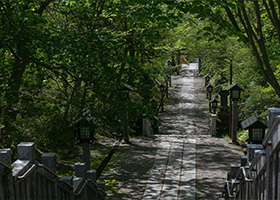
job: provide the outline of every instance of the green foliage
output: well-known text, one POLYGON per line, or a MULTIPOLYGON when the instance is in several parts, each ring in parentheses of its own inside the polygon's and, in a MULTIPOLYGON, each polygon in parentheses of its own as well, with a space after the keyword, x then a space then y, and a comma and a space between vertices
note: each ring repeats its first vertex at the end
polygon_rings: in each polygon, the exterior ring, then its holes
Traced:
POLYGON ((241 142, 246 143, 246 141, 247 141, 249 137, 248 132, 248 130, 241 130, 243 131, 238 131, 237 134, 237 140, 241 142))
POLYGON ((121 188, 115 185, 117 184, 115 184, 118 180, 114 178, 107 178, 106 180, 105 178, 106 186, 106 191, 108 191, 108 193, 117 194, 120 189, 121 188))
MULTIPOLYGON (((254 111, 257 111, 263 119, 267 114, 267 109, 270 107, 275 107, 279 106, 279 100, 274 90, 267 82, 257 66, 258 64, 250 48, 247 46, 235 36, 230 36, 226 37, 221 40, 221 35, 226 35, 227 30, 220 30, 217 25, 212 22, 206 21, 201 22, 197 21, 197 23, 193 23, 185 28, 186 35, 184 39, 187 46, 187 50, 192 57, 197 57, 201 58, 201 63, 200 74, 203 75, 208 74, 212 77, 211 82, 216 87, 214 95, 218 95, 217 93, 219 88, 224 89, 229 86, 230 66, 230 60, 232 60, 233 77, 233 81, 237 81, 237 83, 245 88, 245 90, 242 94, 242 106, 240 110, 240 120, 243 120, 251 116, 254 111), (219 30, 220 34, 215 34, 219 30), (225 82, 220 82, 223 78, 225 82), (216 40, 211 39, 216 37, 216 40)), ((279 79, 278 67, 274 74, 279 79)), ((278 55, 276 52, 274 55, 278 55)))
POLYGON ((279 106, 278 99, 277 95, 276 95, 274 90, 269 86, 264 87, 257 84, 253 82, 251 82, 249 86, 249 89, 246 90, 244 95, 244 99, 243 104, 242 102, 243 107, 240 114, 240 118, 244 120, 252 115, 255 110, 264 122, 266 120, 268 108, 274 107, 278 107, 279 106))
MULTIPOLYGON (((193 1, 192 4, 196 10, 192 12, 199 13, 193 23, 186 23, 184 28, 185 32, 184 39, 189 57, 193 58, 197 57, 201 59, 200 75, 210 74, 212 78, 210 82, 215 86, 214 95, 218 95, 219 88, 224 89, 229 86, 230 64, 230 60, 232 60, 233 80, 246 89, 242 94, 242 101, 239 108, 239 120, 242 121, 249 117, 256 111, 264 121, 266 121, 267 109, 271 107, 279 107, 279 95, 276 94, 275 89, 268 82, 263 73, 258 66, 259 64, 249 45, 244 43, 243 36, 227 26, 221 29, 221 25, 225 23, 222 21, 228 17, 219 9, 228 7, 235 8, 234 4, 221 5, 217 0, 215 5, 205 1, 193 1), (220 16, 214 14, 215 12, 220 13, 220 16), (206 11, 201 14, 200 9, 206 11)), ((279 56, 278 39, 275 35, 275 31, 265 15, 263 16, 264 24, 263 30, 265 31, 267 49, 270 63, 271 63, 275 76, 279 83, 279 56)), ((245 141, 248 134, 242 133, 240 137, 245 141)))
POLYGON ((135 126, 136 121, 144 116, 151 118, 155 117, 157 104, 150 101, 159 94, 157 86, 160 82, 165 82, 165 76, 172 71, 165 64, 169 52, 165 51, 169 31, 176 26, 182 16, 183 12, 177 8, 179 1, 145 1, 137 2, 133 0, 121 1, 90 1, 86 0, 78 1, 48 1, 44 2, 32 1, 9 0, 0 2, 0 103, 1 114, 0 119, 0 146, 15 146, 22 141, 33 141, 39 146, 41 150, 52 151, 62 154, 72 153, 68 149, 74 150, 74 127, 78 119, 85 118, 84 113, 90 113, 96 133, 101 135, 109 133, 114 137, 121 137, 123 127, 127 122, 131 127, 135 126), (120 90, 124 83, 130 85, 134 90, 130 92, 130 99, 124 103, 120 98, 120 90), (124 121, 123 114, 129 110, 129 122, 124 121))
MULTIPOLYGON (((177 1, 173 0, 155 1, 115 0, 47 1, 43 3, 38 1, 6 0, 0 2, 0 127, 0 147, 14 147, 21 141, 34 141, 43 150, 52 150, 62 154, 67 154, 75 151, 73 130, 78 119, 86 118, 85 113, 90 114, 96 134, 103 135, 109 134, 113 137, 121 138, 123 126, 127 124, 135 130, 137 126, 137 121, 143 117, 155 118, 157 102, 152 102, 151 99, 161 99, 157 85, 166 82, 166 75, 179 71, 180 66, 169 67, 165 65, 166 59, 175 59, 175 52, 187 52, 188 62, 198 57, 201 62, 200 75, 210 74, 216 87, 225 89, 229 84, 229 66, 232 59, 233 73, 233 80, 244 87, 240 119, 248 118, 255 110, 264 118, 268 107, 278 107, 280 102, 275 88, 260 69, 260 65, 247 42, 244 28, 238 32, 229 21, 226 9, 235 9, 242 5, 231 1, 177 1), (121 94, 120 90, 125 83, 134 88, 130 93, 130 98, 125 102, 120 98, 121 94), (123 115, 127 110, 129 114, 129 122, 124 121, 123 115)), ((279 49, 278 39, 274 25, 270 21, 266 11, 262 6, 261 20, 268 58, 273 74, 279 83, 280 77, 279 49)), ((247 11, 254 11, 250 2, 245 2, 247 11)))

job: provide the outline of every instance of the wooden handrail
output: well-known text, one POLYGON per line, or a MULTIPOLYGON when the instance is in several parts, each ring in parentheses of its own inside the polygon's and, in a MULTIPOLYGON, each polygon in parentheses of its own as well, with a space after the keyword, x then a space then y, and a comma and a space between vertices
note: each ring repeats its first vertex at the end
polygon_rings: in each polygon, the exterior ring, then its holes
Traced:
POLYGON ((43 164, 38 164, 38 166, 42 168, 48 172, 51 173, 56 179, 58 177, 57 174, 43 164))
POLYGON ((97 192, 100 192, 104 195, 102 196, 107 196, 106 192, 101 188, 93 181, 89 179, 89 180, 86 181, 88 182, 90 187, 95 190, 95 189, 99 191, 97 192))
POLYGON ((100 195, 104 197, 108 196, 107 195, 103 190, 93 183, 93 181, 89 180, 84 180, 86 179, 82 180, 78 187, 78 191, 77 192, 77 188, 74 193, 75 196, 79 196, 83 191, 84 189, 87 185, 93 190, 100 195), (92 185, 96 186, 94 187, 90 186, 92 185), (103 194, 100 194, 101 193, 103 194))
POLYGON ((252 161, 250 166, 249 167, 250 170, 252 171, 254 167, 257 163, 259 160, 261 156, 265 156, 266 154, 266 152, 264 151, 262 151, 258 150, 261 152, 256 152, 255 155, 254 159, 252 161))
POLYGON ((240 184, 240 181, 236 179, 232 179, 231 184, 233 185, 231 189, 229 190, 233 193, 235 191, 235 189, 234 191, 235 185, 240 184))
POLYGON ((226 184, 227 191, 229 199, 230 198, 234 198, 234 195, 231 194, 230 187, 229 183, 231 182, 227 181, 226 184))
POLYGON ((58 179, 58 182, 60 182, 66 185, 70 188, 72 188, 69 190, 73 190, 73 186, 64 180, 60 179, 58 179))
POLYGON ((0 164, 9 169, 12 167, 10 166, 5 163, 1 161, 0 160, 0 164))
POLYGON ((269 127, 269 129, 265 136, 265 137, 262 142, 263 145, 266 146, 270 146, 266 143, 268 143, 270 137, 273 133, 275 129, 278 125, 280 122, 280 115, 276 116, 274 121, 271 127, 269 127))
POLYGON ((119 149, 121 143, 122 142, 118 141, 117 142, 116 141, 106 157, 103 160, 99 166, 96 171, 96 179, 100 179, 99 178, 101 175, 103 171, 109 162, 111 158, 117 149, 119 149))
POLYGON ((77 189, 75 190, 74 195, 78 195, 76 196, 80 195, 87 183, 87 180, 83 179, 81 182, 77 188, 79 188, 79 191, 77 192, 76 193, 77 189), (80 186, 82 183, 84 185, 80 186))
POLYGON ((22 176, 18 176, 17 179, 23 180, 27 178, 27 176, 33 172, 37 167, 36 164, 33 164, 22 176))
POLYGON ((246 182, 253 182, 253 179, 247 178, 247 175, 245 167, 241 167, 242 172, 246 182))
POLYGON ((251 179, 247 178, 247 174, 245 168, 246 167, 240 167, 236 176, 236 179, 239 179, 240 175, 242 174, 246 182, 253 182, 253 179, 251 179))

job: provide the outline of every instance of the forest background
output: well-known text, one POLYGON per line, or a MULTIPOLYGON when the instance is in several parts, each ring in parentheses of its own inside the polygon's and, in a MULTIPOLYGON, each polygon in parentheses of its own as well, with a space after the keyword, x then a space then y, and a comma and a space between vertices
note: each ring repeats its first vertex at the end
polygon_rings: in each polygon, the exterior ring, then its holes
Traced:
POLYGON ((220 88, 225 89, 229 84, 229 65, 232 60, 233 72, 233 80, 245 88, 240 105, 240 120, 247 119, 255 110, 265 121, 268 107, 279 107, 280 88, 279 84, 280 78, 280 2, 271 0, 252 0, 248 1, 238 0, 212 0, 208 1, 198 0, 144 0, 140 1, 132 0, 44 0, 0 0, 0 147, 15 147, 20 141, 34 141, 39 151, 52 151, 62 155, 75 155, 76 149, 74 134, 77 122, 82 119, 89 119, 96 135, 121 139, 124 125, 129 124, 133 135, 137 135, 137 122, 143 118, 155 118, 158 112, 157 106, 161 97, 158 85, 166 82, 167 78, 177 68, 165 65, 168 58, 176 60, 175 53, 179 51, 187 52, 187 63, 198 57, 201 61, 200 76, 208 74, 212 77, 211 82, 216 87, 214 97, 220 88), (131 88, 130 97, 126 103, 121 98, 124 86, 131 88), (123 114, 128 110, 129 122, 124 121, 123 114))

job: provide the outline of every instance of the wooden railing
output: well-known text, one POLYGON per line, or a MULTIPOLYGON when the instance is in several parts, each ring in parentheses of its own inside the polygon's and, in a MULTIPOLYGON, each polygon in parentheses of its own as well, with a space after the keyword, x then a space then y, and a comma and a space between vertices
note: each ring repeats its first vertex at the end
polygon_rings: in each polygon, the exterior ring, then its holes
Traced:
POLYGON ((34 143, 22 143, 18 145, 18 159, 11 165, 11 151, 8 149, 0 150, 0 200, 25 200, 38 199, 51 200, 55 199, 60 200, 91 199, 98 200, 102 200, 106 198, 106 194, 104 190, 105 186, 104 182, 96 182, 94 171, 85 171, 85 163, 75 163, 75 176, 73 177, 68 176, 59 178, 55 169, 56 164, 55 154, 42 154, 42 164, 35 161, 34 143))
POLYGON ((10 197, 9 190, 10 184, 8 183, 12 180, 7 179, 9 178, 8 175, 10 171, 11 173, 11 167, 5 163, 1 161, 0 162, 0 200, 9 198, 10 197))
POLYGON ((248 144, 247 146, 248 150, 247 151, 248 153, 246 162, 242 161, 239 165, 232 165, 231 172, 229 172, 228 179, 225 184, 223 195, 224 199, 257 200, 261 200, 280 199, 280 109, 272 108, 268 110, 269 112, 268 130, 263 141, 261 145, 255 144, 248 144))

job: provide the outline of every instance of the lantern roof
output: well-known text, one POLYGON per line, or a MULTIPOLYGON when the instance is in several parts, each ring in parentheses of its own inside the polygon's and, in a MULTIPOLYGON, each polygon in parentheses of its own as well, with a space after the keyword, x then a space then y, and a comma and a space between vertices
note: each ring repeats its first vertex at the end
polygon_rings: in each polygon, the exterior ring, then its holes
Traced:
POLYGON ((225 89, 228 91, 231 90, 239 90, 244 91, 244 88, 240 86, 236 83, 236 81, 225 89))
POLYGON ((124 83, 123 84, 122 82, 121 87, 122 85, 121 90, 133 91, 134 90, 132 86, 128 84, 124 83))
POLYGON ((218 103, 219 101, 215 99, 217 98, 214 98, 208 102, 211 102, 209 103, 216 102, 218 103))
POLYGON ((159 99, 155 97, 154 97, 149 101, 152 102, 159 102, 159 99))
POLYGON ((229 92, 226 90, 220 90, 219 95, 223 96, 224 95, 228 96, 229 92))
POLYGON ((204 78, 209 77, 211 76, 208 74, 207 73, 204 77, 204 78))
POLYGON ((260 121, 258 114, 257 115, 256 110, 253 115, 245 120, 241 122, 241 125, 244 130, 248 129, 252 127, 264 128, 268 128, 267 127, 262 121, 260 121))
POLYGON ((209 84, 205 87, 208 88, 212 88, 214 87, 210 84, 209 84))

